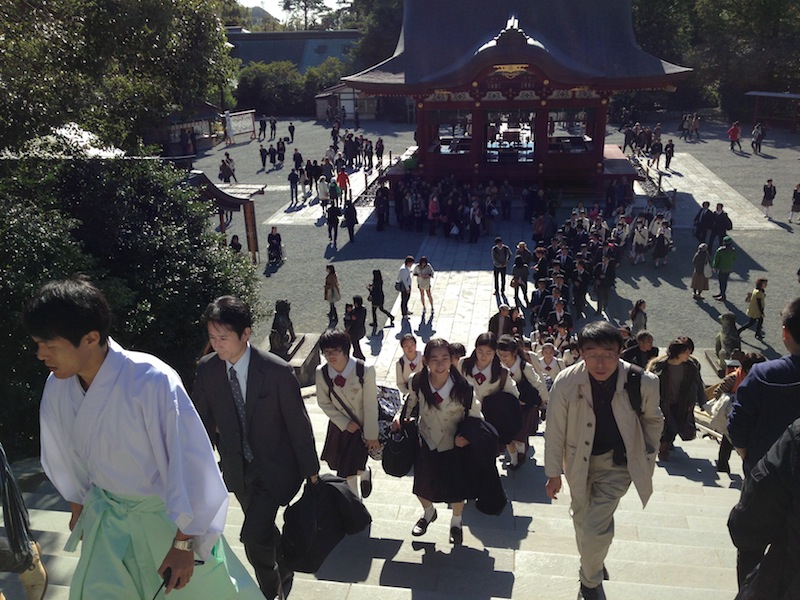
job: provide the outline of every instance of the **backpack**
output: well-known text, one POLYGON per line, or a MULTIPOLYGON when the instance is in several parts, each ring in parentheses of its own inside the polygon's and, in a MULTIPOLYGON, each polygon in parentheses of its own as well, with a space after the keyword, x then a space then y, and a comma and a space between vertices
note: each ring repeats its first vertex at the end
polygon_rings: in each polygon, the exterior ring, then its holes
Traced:
POLYGON ((637 415, 641 416, 643 414, 642 407, 641 384, 643 369, 637 365, 631 363, 628 373, 626 383, 624 387, 628 394, 631 406, 637 415))

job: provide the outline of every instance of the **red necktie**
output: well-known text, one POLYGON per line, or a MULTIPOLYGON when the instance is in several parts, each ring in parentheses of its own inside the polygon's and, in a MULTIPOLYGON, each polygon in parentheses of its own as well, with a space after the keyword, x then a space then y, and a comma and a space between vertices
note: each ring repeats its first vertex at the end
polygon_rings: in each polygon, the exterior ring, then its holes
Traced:
POLYGON ((416 365, 414 362, 410 362, 412 363, 409 363, 409 366, 412 371, 415 369, 416 365))
POLYGON ((443 401, 443 399, 438 392, 435 392, 433 395, 435 402, 438 405, 442 403, 443 401))
POLYGON ((334 378, 334 382, 337 386, 342 387, 346 384, 346 379, 341 375, 337 375, 335 379, 334 378))
POLYGON ((486 378, 484 374, 479 372, 475 376, 475 378, 478 384, 481 385, 485 382, 486 378))
POLYGON ((546 371, 550 371, 551 369, 551 367, 550 366, 546 366, 545 369, 546 371))

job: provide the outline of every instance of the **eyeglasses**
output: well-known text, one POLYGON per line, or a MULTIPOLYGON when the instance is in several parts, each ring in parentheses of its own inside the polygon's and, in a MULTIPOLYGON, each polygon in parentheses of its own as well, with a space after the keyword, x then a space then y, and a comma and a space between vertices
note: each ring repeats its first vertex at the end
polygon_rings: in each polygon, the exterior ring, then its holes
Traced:
POLYGON ((615 353, 610 352, 600 353, 590 352, 582 355, 584 360, 588 362, 594 362, 596 363, 605 362, 605 363, 618 361, 619 355, 615 353))
POLYGON ((338 348, 329 348, 331 349, 326 349, 322 351, 322 355, 326 358, 332 358, 340 355, 344 353, 342 350, 338 348))

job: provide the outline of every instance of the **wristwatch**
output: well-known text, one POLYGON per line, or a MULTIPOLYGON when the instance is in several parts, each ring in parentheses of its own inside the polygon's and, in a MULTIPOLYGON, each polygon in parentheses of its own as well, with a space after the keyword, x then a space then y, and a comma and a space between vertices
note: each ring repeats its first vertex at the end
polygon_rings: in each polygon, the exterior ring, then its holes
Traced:
POLYGON ((184 551, 194 551, 194 538, 186 540, 179 540, 175 539, 173 542, 172 547, 179 550, 184 551))

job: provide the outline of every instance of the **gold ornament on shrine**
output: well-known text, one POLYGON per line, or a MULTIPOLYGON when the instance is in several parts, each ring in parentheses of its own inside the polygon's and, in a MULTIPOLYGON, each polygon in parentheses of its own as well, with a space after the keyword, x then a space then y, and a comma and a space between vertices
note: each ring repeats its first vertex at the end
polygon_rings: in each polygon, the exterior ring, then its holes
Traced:
POLYGON ((506 64, 502 65, 494 65, 495 73, 509 79, 513 79, 527 72, 529 65, 527 64, 506 64))

